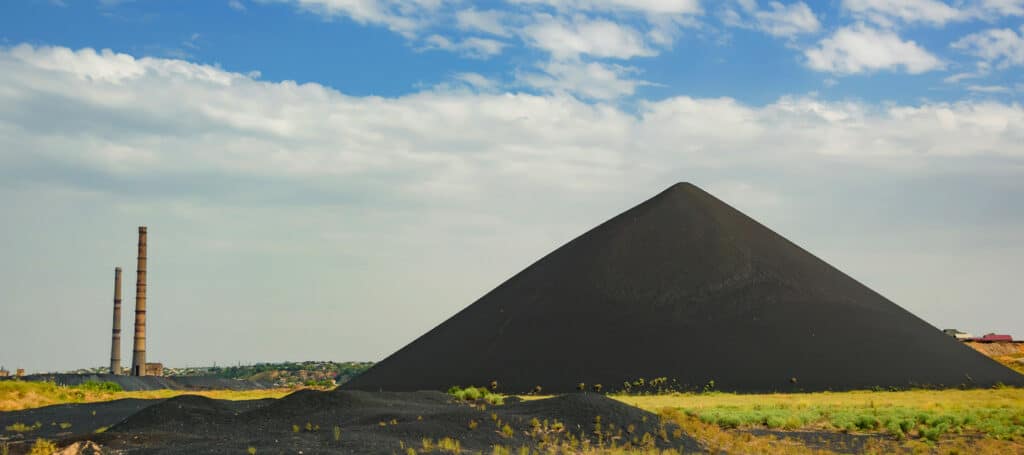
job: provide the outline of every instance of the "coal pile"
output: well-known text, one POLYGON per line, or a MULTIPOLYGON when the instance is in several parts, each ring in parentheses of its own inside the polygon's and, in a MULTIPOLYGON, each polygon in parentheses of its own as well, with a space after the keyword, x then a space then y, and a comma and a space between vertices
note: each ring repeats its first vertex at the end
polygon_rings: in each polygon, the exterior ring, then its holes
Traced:
POLYGON ((495 445, 515 449, 526 446, 536 450, 565 443, 625 447, 648 447, 671 448, 687 453, 701 451, 701 446, 672 423, 661 421, 657 415, 628 406, 599 394, 576 394, 533 401, 511 400, 503 405, 461 401, 441 392, 425 392, 301 391, 278 400, 245 406, 193 396, 181 396, 157 403, 132 415, 100 434, 84 434, 65 442, 90 440, 114 452, 195 453, 245 453, 251 446, 259 453, 403 453, 409 447, 422 452, 457 443, 464 453, 491 452, 495 445))
POLYGON ((353 390, 444 390, 454 385, 486 385, 496 380, 502 392, 564 392, 601 386, 604 391, 636 390, 719 390, 745 392, 842 390, 881 387, 979 387, 997 384, 1024 385, 1024 378, 965 346, 791 242, 693 185, 680 183, 604 223, 545 256, 440 325, 343 386, 353 390))

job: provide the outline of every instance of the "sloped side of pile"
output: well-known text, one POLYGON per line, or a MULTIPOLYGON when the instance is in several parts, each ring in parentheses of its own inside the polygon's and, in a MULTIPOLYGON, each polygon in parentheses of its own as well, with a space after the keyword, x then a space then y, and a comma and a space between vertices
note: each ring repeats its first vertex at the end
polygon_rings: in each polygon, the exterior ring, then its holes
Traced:
POLYGON ((540 388, 545 392, 567 392, 600 384, 605 392, 634 388, 699 390, 709 387, 718 390, 748 392, 845 390, 878 387, 984 387, 998 383, 1024 385, 1024 377, 968 348, 897 305, 779 235, 691 184, 678 184, 580 236, 531 265, 465 309, 346 384, 343 389, 379 391, 445 390, 452 386, 483 386, 497 380, 503 392, 522 393, 540 388))

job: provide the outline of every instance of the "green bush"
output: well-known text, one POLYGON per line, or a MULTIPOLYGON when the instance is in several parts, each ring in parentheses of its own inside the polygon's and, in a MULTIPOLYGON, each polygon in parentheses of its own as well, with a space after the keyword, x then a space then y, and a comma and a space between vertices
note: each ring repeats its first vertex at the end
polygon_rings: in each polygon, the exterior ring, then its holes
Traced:
POLYGON ((482 387, 468 387, 464 389, 458 386, 453 386, 448 391, 449 394, 463 401, 476 401, 483 400, 493 405, 502 405, 504 402, 504 398, 502 395, 492 392, 486 388, 482 387))
POLYGON ((118 383, 107 381, 103 382, 93 381, 87 381, 72 388, 84 391, 101 392, 122 392, 123 388, 118 383))

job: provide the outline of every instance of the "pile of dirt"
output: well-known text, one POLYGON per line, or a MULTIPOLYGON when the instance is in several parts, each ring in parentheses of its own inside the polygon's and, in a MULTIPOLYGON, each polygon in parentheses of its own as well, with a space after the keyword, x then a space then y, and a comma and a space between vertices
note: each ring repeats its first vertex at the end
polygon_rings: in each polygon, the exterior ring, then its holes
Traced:
POLYGON ((505 392, 523 393, 540 386, 544 391, 566 392, 600 383, 606 391, 630 388, 663 389, 670 388, 699 389, 711 386, 719 390, 746 392, 845 390, 876 387, 989 386, 998 383, 1024 385, 1024 377, 982 356, 769 229, 691 184, 678 184, 575 239, 531 265, 465 309, 341 387, 354 390, 444 390, 453 385, 485 385, 496 379, 505 392))
POLYGON ((472 453, 479 451, 490 453, 494 446, 539 448, 585 440, 591 445, 643 446, 681 449, 690 452, 702 449, 696 441, 684 435, 672 424, 662 423, 657 416, 597 394, 577 394, 533 401, 515 401, 502 405, 460 401, 446 394, 435 392, 388 392, 336 391, 332 392, 302 391, 264 405, 241 411, 216 400, 187 396, 167 400, 140 411, 101 434, 89 435, 89 439, 113 450, 156 450, 162 453, 243 453, 251 446, 259 453, 395 453, 411 447, 417 450, 456 442, 462 450, 472 453))
POLYGON ((966 345, 990 357, 1007 356, 1015 356, 1024 355, 1024 343, 1016 342, 991 342, 987 343, 975 342, 965 342, 966 345))

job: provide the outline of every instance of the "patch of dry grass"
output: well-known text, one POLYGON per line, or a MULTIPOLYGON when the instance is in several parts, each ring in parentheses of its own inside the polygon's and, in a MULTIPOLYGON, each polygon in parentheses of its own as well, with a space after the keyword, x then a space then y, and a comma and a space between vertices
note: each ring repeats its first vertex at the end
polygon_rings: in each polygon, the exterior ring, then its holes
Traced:
POLYGON ((109 401, 127 398, 152 399, 164 399, 182 395, 198 395, 214 399, 227 400, 248 400, 268 398, 281 398, 297 389, 275 389, 244 391, 212 390, 206 391, 189 391, 163 390, 128 392, 114 392, 90 390, 61 386, 46 382, 14 381, 0 381, 0 411, 14 411, 67 403, 85 403, 109 401))

